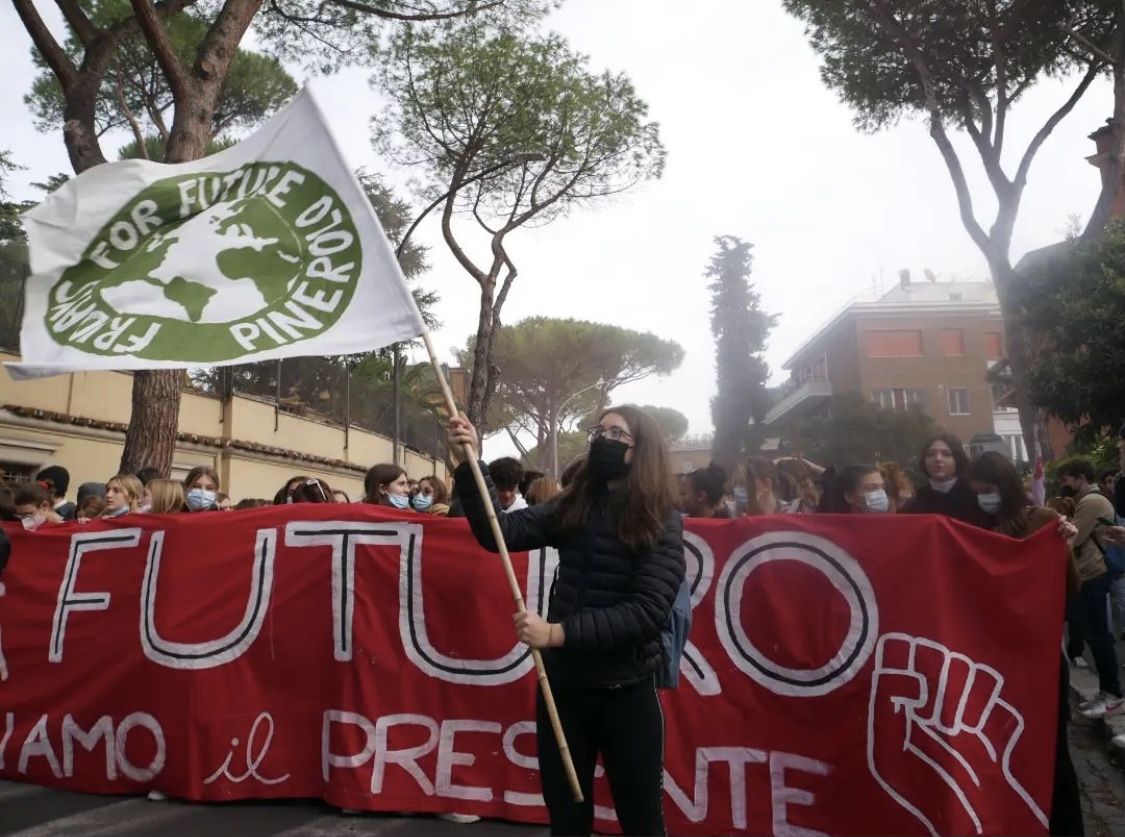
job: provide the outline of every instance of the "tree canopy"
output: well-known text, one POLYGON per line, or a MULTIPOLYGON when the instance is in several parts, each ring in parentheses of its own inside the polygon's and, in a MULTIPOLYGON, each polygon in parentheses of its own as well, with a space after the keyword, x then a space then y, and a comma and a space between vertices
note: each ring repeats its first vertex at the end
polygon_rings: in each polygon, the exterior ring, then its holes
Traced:
POLYGON ((1090 443, 1106 430, 1115 433, 1125 418, 1125 293, 1125 222, 1113 221, 1106 228, 1103 237, 1091 242, 1078 242, 1057 249, 1054 257, 1043 260, 1036 268, 1027 270, 1027 286, 1021 291, 1040 340, 1030 378, 1033 401, 1072 427, 1081 443, 1090 443))
POLYGON ((1012 235, 1032 164, 1044 142, 1084 95, 1098 75, 1112 68, 1116 88, 1113 166, 1090 220, 1090 229, 1102 226, 1116 192, 1125 145, 1125 64, 1125 6, 1115 0, 857 0, 784 0, 785 8, 804 21, 810 42, 822 59, 822 79, 856 111, 856 124, 867 131, 885 127, 906 114, 926 117, 932 138, 946 165, 966 231, 987 260, 997 290, 1004 321, 1014 400, 1029 451, 1037 438, 1045 441, 1044 417, 1032 407, 1027 376, 1032 360, 1032 337, 1024 325, 1014 293, 1019 278, 1010 261, 1012 235), (1004 154, 1011 108, 1039 79, 1077 74, 1069 94, 1035 130, 1019 155, 1004 154), (996 210, 991 222, 982 220, 967 179, 962 156, 950 139, 949 130, 963 130, 970 139, 988 180, 996 210))
POLYGON ((849 394, 834 397, 829 415, 808 417, 794 421, 784 434, 789 451, 826 467, 832 465, 868 464, 889 460, 913 471, 923 445, 938 429, 933 419, 919 410, 895 411, 883 409, 858 395, 849 394))
MULTIPOLYGON (((934 115, 966 128, 989 118, 998 105, 1005 111, 1043 76, 1060 76, 1074 69, 1086 70, 1090 61, 1078 52, 1072 31, 1095 44, 1106 44, 1115 26, 1116 3, 1105 0, 861 0, 843 3, 832 0, 784 0, 785 8, 805 22, 810 42, 822 59, 822 78, 856 113, 856 126, 872 131, 893 125, 901 116, 913 114, 934 115)), ((988 142, 1003 138, 1005 126, 992 124, 988 142)))
POLYGON ((468 415, 478 426, 486 413, 494 344, 502 309, 519 270, 504 243, 508 234, 523 226, 546 223, 578 206, 614 195, 662 173, 664 154, 657 125, 647 119, 647 107, 624 74, 591 72, 586 57, 572 51, 560 36, 528 34, 475 22, 445 30, 405 29, 392 39, 375 81, 391 100, 388 110, 372 119, 374 148, 420 175, 423 195, 433 209, 444 203, 441 234, 457 262, 481 287, 481 304, 472 360, 468 415), (489 243, 487 259, 474 260, 452 219, 459 212, 470 218, 489 243))
POLYGON ((751 286, 752 245, 734 236, 720 236, 715 239, 717 249, 705 272, 712 296, 711 326, 716 345, 716 373, 717 393, 711 406, 715 431, 712 451, 714 460, 729 470, 742 454, 750 419, 761 421, 768 407, 766 389, 769 370, 763 355, 769 334, 776 322, 776 317, 763 312, 760 307, 760 296, 751 286))
MULTIPOLYGON (((258 40, 279 55, 302 58, 306 65, 328 70, 377 50, 387 22, 438 25, 488 12, 500 23, 543 13, 547 0, 273 0, 266 6, 259 0, 164 0, 154 3, 149 0, 103 0, 120 3, 121 16, 98 16, 102 6, 95 0, 56 0, 68 30, 62 45, 40 15, 34 0, 13 0, 13 5, 43 64, 50 70, 60 90, 62 136, 76 174, 105 161, 99 129, 116 105, 132 127, 137 153, 147 150, 146 137, 124 93, 128 72, 142 73, 142 88, 153 94, 165 88, 172 97, 172 122, 162 131, 158 100, 149 116, 163 141, 164 163, 191 161, 204 155, 217 127, 253 124, 255 114, 276 105, 289 83, 274 59, 244 54, 239 46, 253 25, 258 40), (160 71, 145 88, 143 73, 145 67, 160 71), (142 47, 134 64, 126 56, 132 43, 142 47), (203 23, 193 44, 190 31, 193 20, 203 23), (248 96, 233 95, 234 83, 248 96), (185 54, 181 51, 185 32, 189 43, 185 54)), ((180 376, 169 370, 138 370, 133 377, 132 410, 119 467, 126 473, 153 466, 160 473, 169 474, 174 453, 180 398, 180 376)))
POLYGON ((28 269, 26 236, 19 214, 30 207, 31 203, 12 201, 7 189, 8 180, 12 173, 23 168, 12 160, 10 152, 0 150, 0 348, 13 349, 17 347, 23 307, 23 288, 28 269))
MULTIPOLYGON (((95 113, 96 132, 99 137, 118 127, 133 131, 133 154, 121 153, 121 157, 142 156, 162 161, 168 137, 169 112, 174 105, 171 85, 141 33, 135 30, 123 37, 102 78, 95 113), (155 153, 137 154, 138 148, 155 153)), ((210 138, 250 128, 288 101, 297 91, 296 82, 275 58, 239 48, 231 61, 208 126, 210 138)), ((35 62, 41 69, 25 99, 40 131, 57 131, 64 123, 66 100, 60 82, 40 55, 34 54, 35 62)), ((168 19, 165 26, 171 48, 178 62, 187 66, 206 35, 209 23, 200 9, 190 8, 168 19)), ((108 27, 132 14, 130 0, 95 0, 86 11, 93 26, 108 27)), ((72 28, 62 49, 73 62, 80 64, 85 48, 79 36, 72 28)))
MULTIPOLYGON (((649 414, 660 428, 669 443, 677 441, 686 434, 689 426, 687 417, 673 408, 648 405, 644 405, 639 407, 649 414)), ((584 455, 588 445, 587 434, 584 426, 580 426, 577 430, 560 433, 558 438, 559 466, 562 470, 577 458, 584 455)), ((551 452, 542 445, 537 445, 527 452, 524 463, 531 467, 542 468, 550 460, 551 452)), ((599 417, 591 413, 582 424, 592 426, 599 417)))
MULTIPOLYGON (((533 317, 504 328, 496 337, 493 359, 497 370, 494 427, 515 424, 535 435, 537 445, 549 444, 552 433, 564 431, 577 420, 587 416, 608 404, 611 392, 622 385, 652 375, 667 375, 681 364, 684 352, 678 344, 655 336, 613 325, 572 319, 533 317)), ((476 337, 471 337, 460 357, 463 365, 474 356, 476 337)), ((539 465, 551 467, 545 460, 539 465)))

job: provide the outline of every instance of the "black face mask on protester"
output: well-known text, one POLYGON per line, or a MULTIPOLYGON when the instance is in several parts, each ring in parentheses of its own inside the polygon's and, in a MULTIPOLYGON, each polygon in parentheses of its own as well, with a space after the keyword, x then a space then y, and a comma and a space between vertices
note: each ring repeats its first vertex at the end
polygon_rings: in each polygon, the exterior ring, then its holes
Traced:
POLYGON ((628 466, 625 461, 625 457, 629 449, 629 445, 624 442, 611 440, 602 436, 591 443, 588 458, 588 470, 590 475, 595 481, 606 482, 620 478, 626 473, 628 466))
POLYGON ((1074 498, 1078 493, 1078 489, 1071 486, 1061 486, 1059 492, 1061 497, 1068 498, 1074 498))

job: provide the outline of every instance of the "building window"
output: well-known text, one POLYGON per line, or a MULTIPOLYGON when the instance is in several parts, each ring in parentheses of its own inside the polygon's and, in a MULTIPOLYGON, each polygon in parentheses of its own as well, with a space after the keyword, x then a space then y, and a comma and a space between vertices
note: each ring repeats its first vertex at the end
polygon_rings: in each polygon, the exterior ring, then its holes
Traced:
POLYGON ((914 408, 924 412, 926 408, 926 390, 902 388, 877 390, 873 392, 873 401, 879 405, 882 409, 898 411, 904 411, 914 408))
POLYGON ((1022 434, 1003 434, 1002 438, 1007 448, 1008 453, 1013 462, 1028 462, 1029 458, 1022 434))
POLYGON ((943 355, 948 357, 965 355, 964 336, 963 330, 959 329, 943 329, 941 333, 941 342, 943 355))
POLYGON ((905 357, 923 357, 922 338, 921 330, 884 330, 882 331, 868 331, 863 334, 867 357, 874 358, 905 357))
POLYGON ((1003 354, 1003 344, 1001 334, 997 332, 988 332, 984 334, 984 345, 986 358, 993 361, 1002 359, 1003 354))
POLYGON ((0 481, 16 484, 27 484, 32 482, 39 468, 35 466, 21 463, 0 461, 0 481))
POLYGON ((970 414, 969 401, 969 394, 967 389, 957 388, 951 388, 947 390, 949 415, 954 416, 962 416, 970 414))

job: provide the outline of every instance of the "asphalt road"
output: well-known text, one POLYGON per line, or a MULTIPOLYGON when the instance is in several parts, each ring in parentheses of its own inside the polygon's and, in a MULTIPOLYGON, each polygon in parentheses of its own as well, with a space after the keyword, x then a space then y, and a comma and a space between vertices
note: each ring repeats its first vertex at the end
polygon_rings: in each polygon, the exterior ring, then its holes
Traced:
POLYGON ((11 782, 0 782, 0 834, 24 837, 54 837, 58 835, 89 837, 132 835, 136 837, 286 837, 349 837, 353 835, 392 835, 396 837, 546 837, 547 829, 486 820, 473 824, 452 824, 430 816, 403 817, 371 814, 348 816, 320 803, 311 801, 196 804, 170 800, 156 802, 143 798, 77 794, 11 782))

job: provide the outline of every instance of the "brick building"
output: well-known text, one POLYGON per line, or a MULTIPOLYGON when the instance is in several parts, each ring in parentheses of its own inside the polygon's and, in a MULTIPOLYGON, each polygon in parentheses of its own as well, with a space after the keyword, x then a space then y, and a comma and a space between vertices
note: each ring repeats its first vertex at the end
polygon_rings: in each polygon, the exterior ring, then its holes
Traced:
POLYGON ((905 271, 901 282, 890 291, 853 301, 805 341, 783 366, 792 374, 787 392, 767 414, 766 424, 777 425, 808 414, 829 412, 833 396, 855 392, 887 409, 904 410, 915 407, 932 416, 938 424, 968 441, 979 434, 1000 434, 1014 460, 1028 460, 1014 410, 995 407, 992 388, 985 376, 990 365, 1003 356, 1003 325, 994 287, 986 282, 913 282, 905 271))

